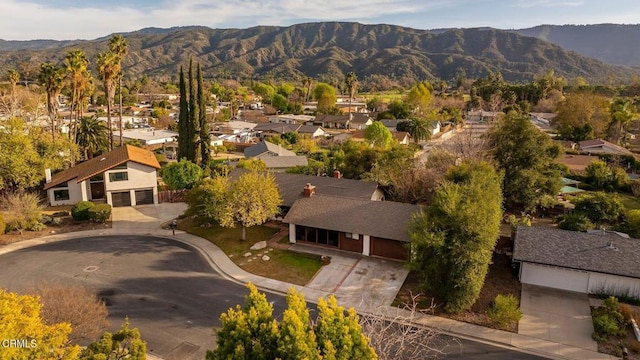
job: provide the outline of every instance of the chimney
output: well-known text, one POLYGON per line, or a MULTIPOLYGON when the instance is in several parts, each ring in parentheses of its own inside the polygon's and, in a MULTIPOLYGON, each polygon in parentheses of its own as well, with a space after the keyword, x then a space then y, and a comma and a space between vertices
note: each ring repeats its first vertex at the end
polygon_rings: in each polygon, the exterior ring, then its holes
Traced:
POLYGON ((50 183, 52 179, 51 171, 52 170, 47 168, 46 170, 45 168, 45 175, 46 183, 50 183))
POLYGON ((334 170, 333 175, 334 178, 339 179, 341 178, 341 173, 338 169, 334 170))
POLYGON ((310 184, 312 183, 307 183, 305 187, 303 189, 303 193, 304 197, 310 197, 314 195, 316 187, 312 185, 310 184))

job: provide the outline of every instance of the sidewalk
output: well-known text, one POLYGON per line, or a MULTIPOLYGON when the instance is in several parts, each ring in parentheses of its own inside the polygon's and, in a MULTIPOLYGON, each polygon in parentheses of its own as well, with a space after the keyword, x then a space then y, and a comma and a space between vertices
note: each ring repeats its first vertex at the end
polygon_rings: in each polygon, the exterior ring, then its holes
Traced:
MULTIPOLYGON (((314 278, 321 278, 322 280, 313 280, 306 286, 295 285, 249 273, 240 268, 227 257, 222 250, 207 240, 178 230, 172 236, 172 231, 161 229, 160 225, 180 215, 184 210, 184 204, 163 204, 155 206, 144 206, 133 208, 114 208, 112 228, 61 234, 23 241, 0 247, 0 255, 9 252, 41 244, 86 236, 136 234, 155 235, 175 239, 191 246, 202 254, 212 267, 228 279, 242 284, 251 282, 261 289, 284 294, 292 287, 302 292, 307 300, 315 303, 319 297, 326 297, 334 292, 339 284, 331 285, 327 280, 332 278, 331 274, 320 275, 322 271, 314 278)), ((554 359, 574 359, 578 360, 595 359, 616 359, 611 356, 584 349, 568 346, 523 335, 483 327, 440 317, 420 314, 413 319, 415 323, 436 329, 453 336, 465 338, 497 346, 520 349, 525 352, 554 359)), ((342 306, 353 307, 360 313, 375 313, 384 315, 391 319, 409 319, 409 313, 400 309, 375 302, 365 303, 364 299, 375 297, 364 291, 370 289, 350 289, 350 294, 335 294, 342 306)), ((362 262, 366 264, 366 259, 358 259, 353 267, 362 262)), ((349 280, 343 278, 336 281, 344 282, 349 280)), ((387 303, 388 299, 381 299, 382 303, 387 303)))

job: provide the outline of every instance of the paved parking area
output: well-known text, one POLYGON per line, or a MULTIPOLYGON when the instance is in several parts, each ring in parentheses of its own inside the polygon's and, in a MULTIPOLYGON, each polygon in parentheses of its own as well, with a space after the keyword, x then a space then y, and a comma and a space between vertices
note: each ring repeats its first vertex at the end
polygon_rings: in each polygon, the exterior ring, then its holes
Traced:
POLYGON ((524 335, 549 341, 573 346, 597 352, 597 343, 592 339, 593 327, 588 297, 588 295, 579 293, 523 284, 521 295, 521 309, 523 313, 523 317, 519 323, 518 333, 524 335))

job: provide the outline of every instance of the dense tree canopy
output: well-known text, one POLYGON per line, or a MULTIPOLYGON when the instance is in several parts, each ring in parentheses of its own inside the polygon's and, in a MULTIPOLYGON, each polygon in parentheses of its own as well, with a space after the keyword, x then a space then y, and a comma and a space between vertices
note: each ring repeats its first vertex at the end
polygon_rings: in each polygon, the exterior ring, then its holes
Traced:
POLYGON ((562 138, 575 141, 579 141, 596 138, 602 138, 606 136, 606 132, 610 119, 610 108, 609 101, 606 97, 592 93, 579 92, 568 95, 565 100, 559 103, 557 109, 557 116, 552 120, 552 124, 557 128, 558 133, 562 138))
POLYGON ((267 301, 265 294, 259 292, 250 282, 247 286, 251 292, 245 297, 245 307, 238 305, 220 316, 222 326, 217 332, 217 348, 207 353, 207 360, 226 359, 254 359, 258 360, 285 359, 305 359, 312 360, 329 359, 340 360, 363 359, 376 360, 377 356, 368 339, 363 333, 354 309, 346 310, 337 304, 335 297, 330 296, 328 300, 320 298, 318 304, 318 315, 315 324, 311 318, 303 294, 291 289, 286 298, 287 308, 284 312, 280 324, 275 320, 273 314, 273 305, 267 301))
POLYGON ((364 133, 364 137, 366 141, 374 147, 380 148, 384 149, 389 147, 392 143, 393 139, 392 135, 389 129, 383 124, 379 121, 374 121, 373 124, 365 128, 364 133))
POLYGON ((410 235, 413 254, 410 267, 420 275, 424 286, 437 294, 439 299, 444 302, 446 311, 456 313, 470 308, 478 297, 486 276, 494 247, 498 236, 502 215, 502 204, 501 177, 491 166, 485 163, 471 164, 466 163, 451 169, 446 176, 446 180, 436 191, 430 205, 414 218, 410 226, 410 235))
POLYGON ((523 207, 527 210, 535 210, 536 206, 541 205, 544 199, 549 196, 556 197, 561 187, 561 174, 559 165, 555 164, 554 160, 560 156, 562 149, 557 145, 553 144, 549 137, 534 127, 531 122, 528 115, 519 115, 514 112, 511 112, 501 120, 496 123, 487 133, 491 153, 499 169, 504 173, 503 186, 506 207, 523 207))
POLYGON ((165 168, 162 169, 162 179, 170 188, 176 190, 189 189, 195 185, 201 178, 203 173, 200 167, 189 161, 182 159, 182 160, 168 164, 165 168))
POLYGON ((5 359, 76 360, 80 350, 78 346, 68 345, 68 337, 71 331, 71 327, 69 323, 45 324, 40 315, 42 306, 37 296, 20 295, 0 289, 0 313, 2 317, 0 324, 0 339, 6 340, 13 339, 25 342, 17 346, 3 346, 0 358, 5 359))

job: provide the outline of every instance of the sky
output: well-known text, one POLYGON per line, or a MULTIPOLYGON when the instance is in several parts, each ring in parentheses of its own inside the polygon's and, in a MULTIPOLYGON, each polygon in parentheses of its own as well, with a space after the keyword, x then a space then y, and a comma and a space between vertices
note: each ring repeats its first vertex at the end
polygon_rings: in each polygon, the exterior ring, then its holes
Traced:
POLYGON ((108 1, 92 0, 0 0, 0 39, 11 40, 53 39, 58 40, 93 39, 119 32, 127 32, 149 27, 169 28, 175 26, 201 25, 213 28, 244 28, 261 25, 287 26, 307 22, 332 21, 354 21, 366 24, 392 24, 420 29, 490 27, 502 29, 519 29, 545 24, 598 24, 602 23, 635 24, 640 23, 640 1, 634 0, 396 0, 112 0, 108 1))

